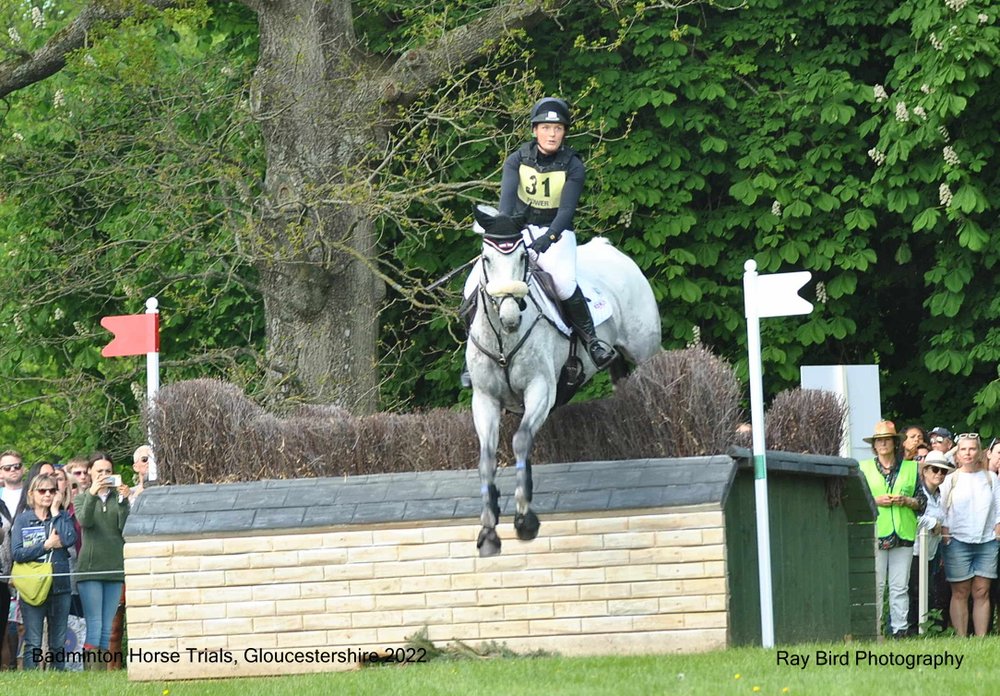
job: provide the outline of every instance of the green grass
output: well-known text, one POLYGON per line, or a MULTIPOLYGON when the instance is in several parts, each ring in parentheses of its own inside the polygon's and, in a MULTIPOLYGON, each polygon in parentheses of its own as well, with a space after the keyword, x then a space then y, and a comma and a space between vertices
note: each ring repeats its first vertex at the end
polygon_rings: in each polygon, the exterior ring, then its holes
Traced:
POLYGON ((790 646, 782 649, 813 656, 818 649, 853 655, 855 650, 870 650, 876 654, 930 655, 946 652, 964 657, 961 669, 920 667, 911 670, 902 667, 852 665, 816 667, 813 658, 805 669, 776 664, 776 652, 751 647, 694 655, 582 658, 527 658, 445 661, 403 666, 372 667, 352 672, 265 678, 172 682, 128 682, 125 673, 6 673, 0 678, 7 693, 51 693, 117 695, 187 696, 204 694, 214 696, 254 696, 258 694, 300 696, 319 694, 384 696, 390 694, 420 695, 425 694, 467 696, 471 694, 564 695, 605 694, 647 696, 651 694, 842 694, 883 696, 887 693, 918 694, 931 692, 939 694, 987 693, 988 685, 1000 683, 1000 638, 982 639, 941 638, 872 644, 861 643, 790 646))

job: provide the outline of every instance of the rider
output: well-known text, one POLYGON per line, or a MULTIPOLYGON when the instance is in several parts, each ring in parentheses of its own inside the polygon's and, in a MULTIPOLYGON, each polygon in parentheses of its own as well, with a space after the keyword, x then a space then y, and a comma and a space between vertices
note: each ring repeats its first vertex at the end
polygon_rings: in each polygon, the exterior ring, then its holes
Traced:
MULTIPOLYGON (((525 217, 532 241, 528 248, 535 254, 538 267, 549 273, 571 324, 586 345, 591 358, 599 370, 605 368, 616 356, 614 349, 597 338, 589 308, 576 279, 576 238, 572 224, 585 179, 585 167, 579 155, 563 142, 572 119, 567 101, 554 97, 545 97, 535 103, 531 110, 530 119, 534 139, 523 144, 506 159, 503 169, 499 207, 500 214, 525 217)), ((478 274, 472 273, 467 281, 464 294, 467 299, 474 293, 478 274)))

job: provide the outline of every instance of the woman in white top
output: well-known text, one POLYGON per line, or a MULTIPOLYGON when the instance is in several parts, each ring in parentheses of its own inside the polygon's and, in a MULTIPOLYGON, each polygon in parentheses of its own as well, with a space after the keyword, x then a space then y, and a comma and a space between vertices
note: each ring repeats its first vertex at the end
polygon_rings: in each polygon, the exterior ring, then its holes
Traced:
POLYGON ((976 636, 986 635, 990 610, 989 594, 990 580, 997 578, 998 535, 1000 535, 1000 478, 985 467, 984 455, 978 433, 965 433, 958 436, 955 462, 960 468, 947 477, 941 486, 941 497, 945 511, 945 522, 941 533, 945 546, 945 572, 952 589, 950 612, 953 627, 960 637, 968 634, 968 600, 970 592, 973 600, 972 619, 976 636))

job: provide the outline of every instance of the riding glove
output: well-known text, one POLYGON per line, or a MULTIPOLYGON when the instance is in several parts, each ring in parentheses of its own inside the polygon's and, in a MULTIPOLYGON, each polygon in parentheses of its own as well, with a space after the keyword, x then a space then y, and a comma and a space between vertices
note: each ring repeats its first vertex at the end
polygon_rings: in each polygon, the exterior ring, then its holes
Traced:
POLYGON ((529 248, 539 254, 544 253, 551 245, 559 240, 562 234, 551 234, 547 232, 541 236, 540 236, 533 241, 529 248))

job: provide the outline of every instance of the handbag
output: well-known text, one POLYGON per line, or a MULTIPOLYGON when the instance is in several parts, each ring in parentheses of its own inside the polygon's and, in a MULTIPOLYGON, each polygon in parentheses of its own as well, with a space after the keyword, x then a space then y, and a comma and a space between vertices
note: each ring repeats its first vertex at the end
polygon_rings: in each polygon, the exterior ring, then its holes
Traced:
POLYGON ((53 566, 51 562, 52 552, 51 550, 46 561, 15 562, 12 569, 11 578, 20 598, 32 606, 41 606, 47 599, 53 582, 53 566))

